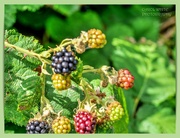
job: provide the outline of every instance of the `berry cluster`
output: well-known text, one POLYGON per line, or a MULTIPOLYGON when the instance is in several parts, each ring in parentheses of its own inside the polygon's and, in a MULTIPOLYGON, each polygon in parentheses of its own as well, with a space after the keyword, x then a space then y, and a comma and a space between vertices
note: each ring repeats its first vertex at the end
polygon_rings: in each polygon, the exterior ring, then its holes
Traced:
POLYGON ((26 127, 27 133, 30 134, 41 134, 48 133, 50 129, 49 124, 45 121, 36 120, 33 120, 29 121, 29 122, 26 127))
POLYGON ((71 80, 70 75, 65 75, 57 74, 53 74, 52 77, 51 77, 54 88, 58 90, 63 90, 68 89, 71 85, 71 80))
POLYGON ((96 119, 89 111, 84 110, 82 111, 78 111, 74 117, 74 123, 76 132, 82 134, 95 133, 96 119))
POLYGON ((73 71, 76 70, 76 66, 78 62, 75 58, 75 57, 72 52, 67 51, 64 47, 62 50, 55 53, 52 57, 52 63, 51 65, 53 69, 54 67, 54 72, 57 74, 70 74, 72 70, 73 71))
POLYGON ((127 89, 132 88, 134 84, 134 77, 130 72, 129 70, 125 69, 120 69, 118 72, 118 76, 116 85, 122 88, 127 89))
POLYGON ((107 108, 107 113, 109 116, 110 120, 114 121, 117 120, 121 119, 124 114, 124 110, 122 106, 118 101, 115 101, 111 103, 107 108))
POLYGON ((71 129, 70 120, 67 118, 63 116, 59 117, 58 117, 55 119, 54 120, 52 123, 52 128, 55 134, 61 134, 64 133, 62 134, 68 133, 69 133, 69 132, 71 129))
POLYGON ((106 43, 106 37, 102 32, 101 30, 95 29, 90 29, 88 32, 88 46, 91 48, 102 48, 106 43))

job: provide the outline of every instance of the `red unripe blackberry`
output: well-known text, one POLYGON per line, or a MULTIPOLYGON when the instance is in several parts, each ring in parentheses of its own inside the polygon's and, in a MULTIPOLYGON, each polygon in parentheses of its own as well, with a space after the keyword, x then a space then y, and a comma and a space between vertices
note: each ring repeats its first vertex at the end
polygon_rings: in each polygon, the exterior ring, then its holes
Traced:
POLYGON ((81 110, 77 112, 74 116, 74 123, 76 132, 82 134, 95 133, 96 122, 96 118, 88 111, 84 110, 81 110))
POLYGON ((28 134, 41 134, 48 133, 50 129, 50 128, 49 124, 45 121, 35 120, 30 120, 27 125, 26 128, 28 134))
POLYGON ((118 72, 117 82, 116 85, 122 88, 127 89, 132 88, 134 84, 134 77, 130 72, 129 70, 125 69, 120 69, 118 72))
POLYGON ((71 85, 71 79, 70 75, 65 75, 57 74, 53 74, 52 77, 51 77, 54 88, 58 90, 63 90, 68 89, 71 85))
POLYGON ((54 121, 53 119, 52 126, 52 130, 53 130, 55 134, 62 134, 69 133, 71 129, 70 120, 67 118, 63 116, 59 117, 57 117, 54 121))
POLYGON ((95 29, 90 29, 88 32, 88 47, 93 48, 101 48, 105 45, 107 41, 106 42, 106 37, 102 32, 101 30, 95 29))

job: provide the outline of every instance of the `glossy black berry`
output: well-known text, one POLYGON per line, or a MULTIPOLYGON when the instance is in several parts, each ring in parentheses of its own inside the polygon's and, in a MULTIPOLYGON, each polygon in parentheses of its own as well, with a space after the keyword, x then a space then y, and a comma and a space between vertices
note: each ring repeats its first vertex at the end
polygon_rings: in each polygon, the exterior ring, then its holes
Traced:
POLYGON ((57 52, 53 55, 51 59, 52 59, 52 63, 51 65, 53 69, 54 67, 54 72, 57 74, 67 74, 72 73, 70 72, 76 70, 76 67, 78 63, 78 60, 75 59, 75 57, 71 51, 67 51, 67 49, 63 48, 62 50, 57 52))
POLYGON ((48 133, 50 129, 50 127, 48 123, 44 121, 36 120, 33 120, 29 121, 29 122, 26 127, 26 130, 28 134, 41 134, 48 133))

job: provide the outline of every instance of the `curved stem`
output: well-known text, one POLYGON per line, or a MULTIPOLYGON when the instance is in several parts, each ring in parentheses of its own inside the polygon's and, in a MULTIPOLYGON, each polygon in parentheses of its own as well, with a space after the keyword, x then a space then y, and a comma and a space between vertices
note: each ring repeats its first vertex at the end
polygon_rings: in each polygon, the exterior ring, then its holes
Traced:
POLYGON ((11 44, 6 41, 5 40, 4 44, 6 47, 15 49, 16 50, 19 52, 23 53, 24 54, 38 59, 42 62, 49 64, 52 62, 50 61, 49 60, 44 58, 39 54, 32 51, 27 50, 17 46, 11 44))
MULTIPOLYGON (((60 51, 62 47, 72 44, 72 41, 68 41, 68 42, 61 44, 57 47, 56 48, 52 48, 46 51, 49 53, 55 52, 56 51, 60 51)), ((66 39, 65 38, 65 40, 66 40, 66 39)))
POLYGON ((19 52, 23 53, 24 54, 28 54, 26 55, 31 56, 39 59, 40 57, 40 55, 32 51, 27 50, 17 46, 11 44, 5 41, 4 44, 6 47, 12 48, 18 51, 19 52))
POLYGON ((142 96, 144 92, 148 79, 150 75, 150 65, 149 67, 150 62, 148 60, 147 65, 147 69, 143 83, 139 93, 134 102, 135 103, 134 106, 133 111, 133 115, 134 117, 137 109, 137 107, 142 96))

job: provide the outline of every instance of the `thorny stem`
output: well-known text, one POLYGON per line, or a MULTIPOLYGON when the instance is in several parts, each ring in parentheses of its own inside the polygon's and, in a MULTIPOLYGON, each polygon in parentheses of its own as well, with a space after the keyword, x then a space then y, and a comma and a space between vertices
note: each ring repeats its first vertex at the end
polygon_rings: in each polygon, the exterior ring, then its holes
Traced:
POLYGON ((51 48, 45 52, 47 52, 50 53, 61 50, 61 48, 66 46, 72 44, 72 39, 66 39, 62 41, 60 45, 55 48, 51 48), (64 42, 67 41, 66 43, 64 42))
POLYGON ((11 44, 6 41, 4 43, 6 47, 16 49, 14 50, 18 50, 17 51, 29 56, 39 59, 40 61, 45 63, 50 64, 50 61, 44 58, 39 54, 32 51, 27 50, 17 46, 11 44))
POLYGON ((95 100, 99 103, 101 103, 101 99, 97 96, 96 97, 96 92, 91 86, 91 85, 82 78, 81 79, 80 86, 81 86, 85 94, 85 97, 83 101, 82 102, 82 103, 85 102, 83 103, 88 102, 90 103, 93 98, 95 100))
POLYGON ((55 48, 50 48, 50 49, 39 54, 32 51, 27 50, 17 46, 11 44, 6 41, 5 40, 4 45, 7 47, 12 48, 18 51, 19 52, 20 52, 27 55, 38 59, 42 62, 46 63, 47 64, 51 64, 51 60, 50 62, 47 58, 51 55, 50 53, 61 50, 61 48, 72 44, 72 39, 67 39, 63 40, 61 44, 55 48), (46 55, 44 58, 43 53, 46 53, 46 55))
POLYGON ((90 73, 88 72, 99 73, 100 75, 101 71, 101 67, 100 69, 94 69, 94 67, 88 65, 84 65, 83 68, 83 72, 81 73, 90 73))

